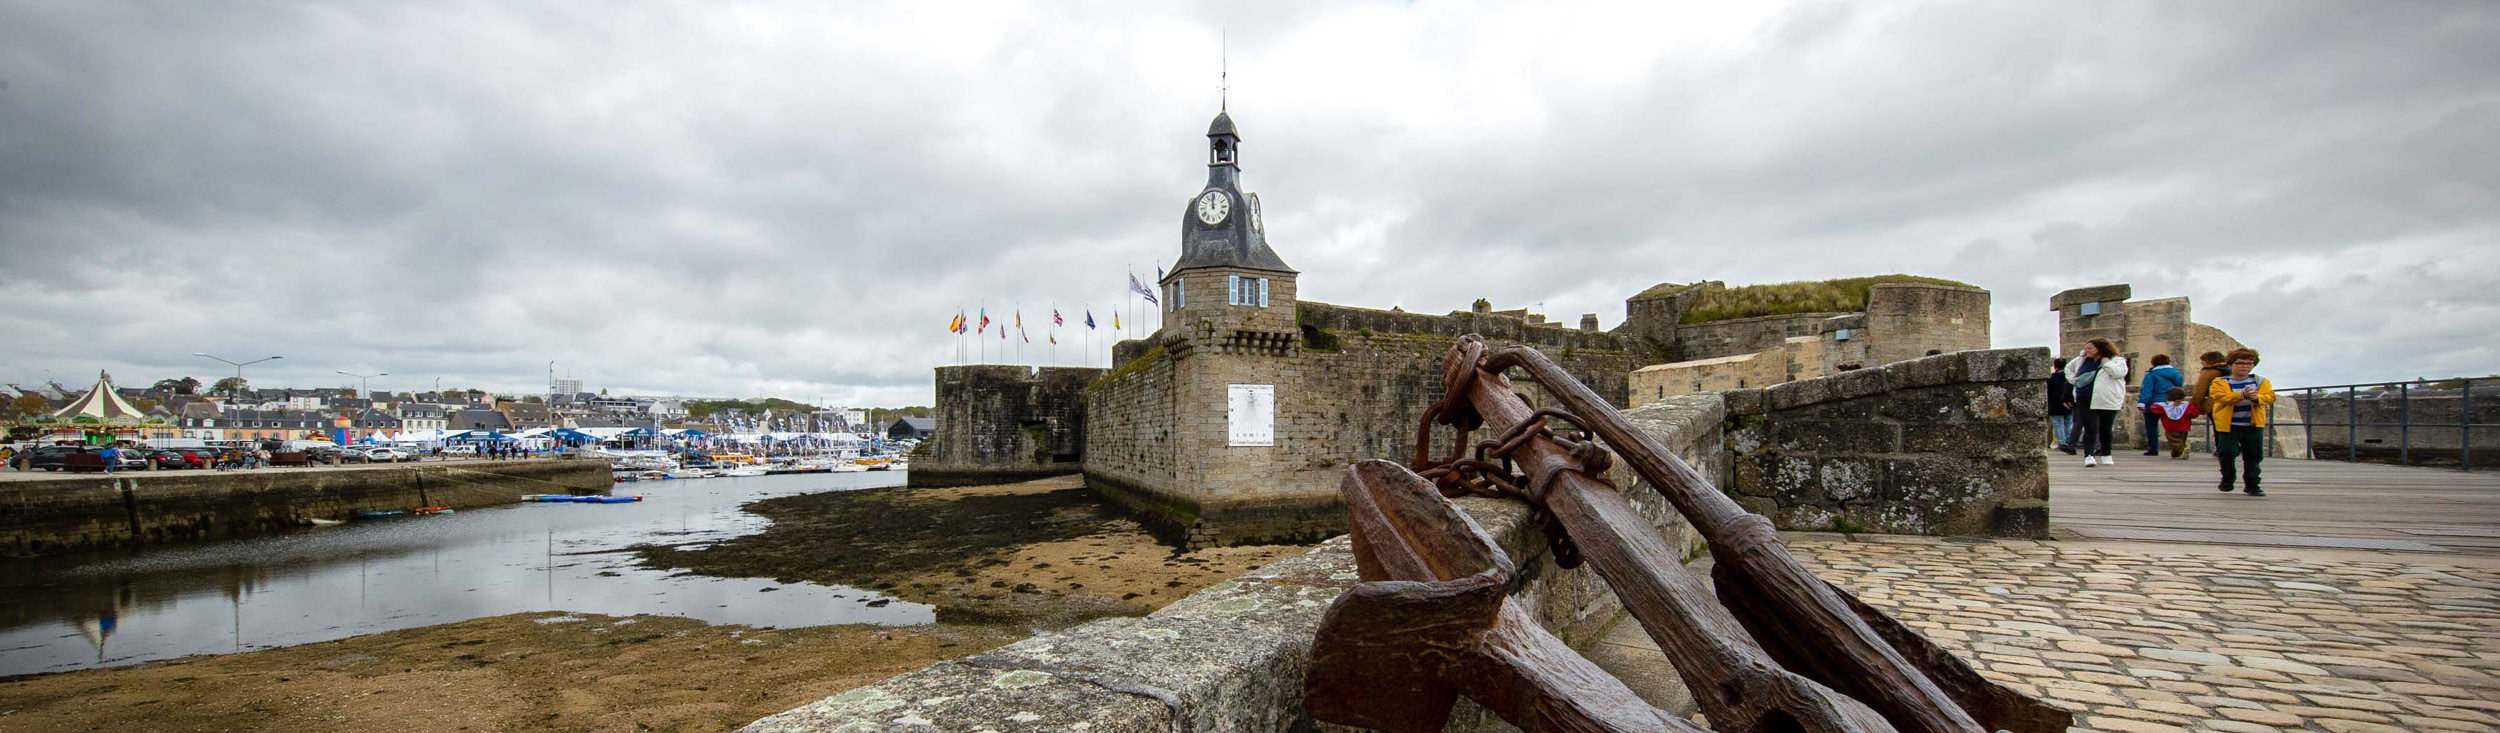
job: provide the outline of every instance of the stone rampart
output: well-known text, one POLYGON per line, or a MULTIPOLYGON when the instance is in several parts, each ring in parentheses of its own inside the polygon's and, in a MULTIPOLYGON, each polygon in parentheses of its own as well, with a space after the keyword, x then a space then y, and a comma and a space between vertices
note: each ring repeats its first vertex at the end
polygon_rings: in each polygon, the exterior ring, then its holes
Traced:
POLYGON ((1923 283, 1889 283, 1870 286, 1864 328, 1872 334, 1864 366, 1874 366, 1922 357, 1932 352, 1945 353, 1990 348, 1990 293, 1985 289, 1923 283))
POLYGON ((1718 358, 1759 352, 1781 346, 1790 337, 1821 335, 1823 321, 1854 314, 1835 312, 1821 312, 1762 316, 1683 324, 1679 331, 1679 341, 1672 356, 1678 361, 1718 358))
POLYGON ((1748 510, 1770 517, 1782 529, 1933 535, 1979 535, 2046 538, 2048 487, 2046 458, 2039 449, 2047 433, 2045 383, 2051 364, 2046 348, 1957 352, 1768 387, 1719 393, 1727 400, 1728 488, 1748 510))
POLYGON ((1109 370, 1099 368, 1029 367, 1008 365, 943 366, 935 369, 936 431, 923 454, 915 456, 908 481, 912 487, 947 486, 1009 482, 1078 472, 1082 466, 1086 427, 1085 390, 1109 370))
MULTIPOLYGON (((1145 617, 1097 620, 834 695, 747 726, 748 733, 870 733, 881 731, 1020 733, 1026 731, 1190 731, 1194 733, 1279 733, 1314 729, 1300 698, 1310 645, 1327 606, 1357 580, 1349 539, 1339 536, 1301 554, 1201 591, 1145 617)), ((1513 596, 1543 626, 1575 646, 1587 646, 1625 617, 1621 604, 1591 568, 1564 570, 1554 564, 1524 505, 1499 499, 1457 499, 1460 509, 1486 529, 1521 568, 1513 596)), ((1627 412, 1634 424, 1714 480, 1719 476, 1722 409, 1716 396, 1686 396, 1627 412)), ((1654 490, 1618 480, 1635 507, 1689 556, 1695 547, 1690 530, 1654 490)), ((1482 709, 1462 700, 1446 731, 1475 731, 1507 728, 1482 709)))
POLYGON ((0 556, 32 556, 190 540, 231 538, 305 525, 310 518, 345 519, 366 511, 409 510, 426 506, 466 508, 516 502, 523 494, 604 493, 614 486, 609 464, 601 460, 530 460, 526 461, 460 461, 387 466, 298 470, 129 472, 104 476, 0 482, 0 556))

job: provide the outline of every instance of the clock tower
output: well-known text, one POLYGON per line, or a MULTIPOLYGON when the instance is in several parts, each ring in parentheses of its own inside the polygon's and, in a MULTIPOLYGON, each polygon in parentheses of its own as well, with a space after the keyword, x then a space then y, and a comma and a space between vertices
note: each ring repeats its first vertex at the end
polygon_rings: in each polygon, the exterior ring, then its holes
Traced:
POLYGON ((1290 350, 1295 330, 1295 273, 1267 244, 1258 197, 1241 191, 1239 166, 1240 136, 1228 112, 1219 112, 1208 129, 1208 176, 1206 185, 1186 203, 1182 220, 1182 255, 1161 281, 1165 328, 1182 328, 1181 335, 1235 342, 1259 342, 1290 350))

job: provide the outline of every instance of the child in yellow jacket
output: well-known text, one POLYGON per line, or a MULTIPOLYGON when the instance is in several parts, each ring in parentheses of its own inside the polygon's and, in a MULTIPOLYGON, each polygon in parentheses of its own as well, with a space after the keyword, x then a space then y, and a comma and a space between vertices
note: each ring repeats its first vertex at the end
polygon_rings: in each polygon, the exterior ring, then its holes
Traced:
POLYGON ((2221 472, 2220 491, 2231 492, 2238 473, 2234 458, 2245 467, 2245 493, 2250 496, 2265 496, 2260 484, 2259 465, 2266 452, 2265 436, 2268 416, 2276 398, 2269 381, 2252 373, 2260 358, 2254 349, 2240 348, 2227 354, 2228 375, 2212 381, 2207 394, 2221 472))

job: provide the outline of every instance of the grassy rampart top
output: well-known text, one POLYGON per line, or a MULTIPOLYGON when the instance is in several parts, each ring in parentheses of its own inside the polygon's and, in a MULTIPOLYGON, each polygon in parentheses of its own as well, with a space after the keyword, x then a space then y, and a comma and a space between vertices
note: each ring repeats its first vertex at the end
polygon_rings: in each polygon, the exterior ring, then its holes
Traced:
POLYGON ((1821 312, 1856 312, 1865 311, 1872 286, 1887 284, 1924 284, 1960 287, 1976 287, 1969 284, 1945 279, 1899 274, 1814 281, 1802 281, 1707 289, 1695 294, 1692 307, 1685 312, 1681 323, 1695 323, 1763 316, 1821 312))

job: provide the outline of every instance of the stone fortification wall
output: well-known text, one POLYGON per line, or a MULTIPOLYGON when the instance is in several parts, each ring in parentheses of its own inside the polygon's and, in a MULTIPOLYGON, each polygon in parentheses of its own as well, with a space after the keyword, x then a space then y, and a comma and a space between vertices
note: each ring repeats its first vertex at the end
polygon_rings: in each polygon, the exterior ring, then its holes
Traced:
POLYGON ((948 486, 1004 482, 1075 473, 1081 469, 1086 427, 1085 389, 1108 370, 1096 368, 1045 367, 1036 369, 1010 365, 941 366, 936 369, 936 431, 924 454, 915 457, 908 481, 911 486, 948 486))
POLYGON ((1865 366, 1875 366, 1922 357, 1933 351, 1944 353, 1988 349, 1989 343, 1991 293, 1984 289, 1921 283, 1894 283, 1871 286, 1865 315, 1865 329, 1871 333, 1865 366))
POLYGON ((604 493, 614 486, 608 462, 597 460, 533 460, 488 462, 471 461, 299 470, 128 472, 105 476, 0 482, 0 556, 32 556, 189 540, 238 537, 305 525, 310 518, 347 519, 362 511, 411 510, 422 506, 474 507, 516 502, 523 494, 604 493))
POLYGON ((1677 361, 1708 359, 1754 353, 1779 347, 1790 337, 1822 335, 1822 322, 1853 313, 1823 312, 1763 316, 1686 324, 1682 326, 1677 344, 1671 355, 1677 361))
POLYGON ((1781 529, 2046 538, 2048 470, 2039 446, 2047 432, 2045 385, 2051 362, 2046 348, 1958 352, 1758 389, 1726 391, 1730 490, 1747 509, 1772 518, 1781 529))
MULTIPOLYGON (((1118 369, 1088 393, 1090 419, 1085 468, 1090 487, 1134 511, 1165 540, 1188 546, 1313 539, 1342 529, 1342 512, 1335 486, 1339 471, 1356 461, 1374 458, 1410 459, 1415 426, 1425 409, 1441 399, 1439 363, 1456 338, 1439 334, 1462 326, 1433 322, 1471 320, 1322 306, 1323 323, 1355 326, 1344 331, 1306 326, 1304 345, 1290 357, 1229 354, 1211 360, 1201 353, 1150 352, 1118 369), (1226 384, 1262 384, 1275 386, 1274 446, 1229 445, 1226 384)), ((1487 317, 1486 321, 1508 321, 1511 334, 1526 335, 1596 391, 1618 405, 1625 403, 1631 354, 1585 347, 1621 343, 1607 334, 1528 326, 1514 319, 1487 317)), ((1488 340, 1497 348, 1515 343, 1497 337, 1488 340)))
POLYGON ((1677 360, 1672 354, 1674 345, 1678 340, 1683 318, 1700 292, 1707 289, 1725 287, 1722 283, 1713 280, 1685 285, 1663 283, 1648 289, 1626 300, 1626 319, 1614 329, 1613 333, 1635 341, 1634 349, 1645 352, 1651 362, 1677 360))
POLYGON ((2335 460, 2357 458, 2364 461, 2457 467, 2467 452, 2459 449, 2468 431, 2460 428, 2461 418, 2474 423, 2470 431, 2471 461, 2477 467, 2500 466, 2500 427, 2485 427, 2500 423, 2500 379, 2474 384, 2469 415, 2459 415, 2460 404, 2467 404, 2461 388, 2414 386, 2409 397, 2396 390, 2363 390, 2349 395, 2343 391, 2279 392, 2275 419, 2287 423, 2297 419, 2285 409, 2297 404, 2311 419, 2302 437, 2306 445, 2285 445, 2295 427, 2276 428, 2278 455, 2288 455, 2305 446, 2317 458, 2335 460))
POLYGON ((1649 366, 1637 369, 1629 377, 1629 389, 1634 402, 1645 402, 1680 395, 1759 387, 1788 381, 1792 367, 1789 350, 1771 350, 1751 354, 1649 366))
POLYGON ((1482 335, 1490 342, 1530 345, 1555 355, 1567 350, 1636 351, 1637 346, 1612 333, 1565 328, 1555 324, 1532 324, 1515 317, 1467 312, 1433 315, 1362 308, 1305 301, 1299 304, 1299 323, 1306 347, 1325 350, 1328 346, 1312 336, 1323 333, 1331 336, 1360 335, 1364 333, 1433 336, 1452 339, 1471 333, 1482 335))
MULTIPOLYGON (((1327 606, 1357 580, 1349 539, 1339 536, 1301 554, 1199 592, 1145 617, 1098 620, 843 692, 751 724, 748 733, 908 730, 944 733, 1051 731, 1192 731, 1196 733, 1279 733, 1314 729, 1300 698, 1310 645, 1327 606)), ((1625 617, 1621 604, 1590 567, 1565 571, 1554 564, 1523 504, 1468 497, 1456 503, 1500 544, 1521 570, 1513 596, 1541 625, 1575 646, 1587 646, 1625 617)), ((1691 396, 1630 411, 1625 416, 1714 481, 1725 468, 1718 456, 1723 412, 1715 396, 1691 396)), ((1617 480, 1635 507, 1690 557, 1696 545, 1690 530, 1653 489, 1617 480)), ((1462 700, 1446 731, 1505 730, 1489 713, 1462 700)))

